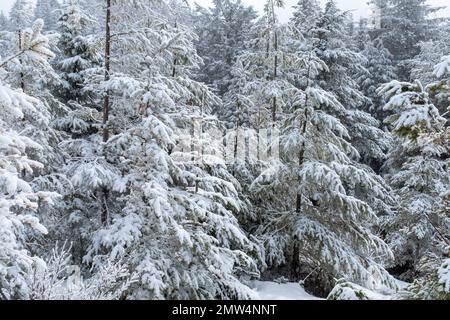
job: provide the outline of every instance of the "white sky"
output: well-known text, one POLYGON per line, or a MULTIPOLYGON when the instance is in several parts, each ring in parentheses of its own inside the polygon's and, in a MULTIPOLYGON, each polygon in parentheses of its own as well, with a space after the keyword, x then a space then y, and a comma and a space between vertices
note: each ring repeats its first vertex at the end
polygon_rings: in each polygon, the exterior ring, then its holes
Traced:
MULTIPOLYGON (((351 10, 356 20, 357 19, 362 16, 364 17, 368 15, 367 0, 337 0, 337 2, 343 10, 351 10)), ((285 0, 286 4, 286 8, 280 11, 280 16, 281 20, 286 21, 289 19, 292 10, 291 7, 297 3, 297 0, 285 0)), ((428 0, 429 3, 435 6, 448 6, 446 9, 441 11, 440 16, 450 16, 450 5, 449 0, 428 0)), ((15 0, 0 0, 0 11, 9 12, 12 4, 15 0)), ((264 4, 265 0, 242 0, 249 5, 253 5, 256 9, 261 10, 264 4)), ((213 0, 189 0, 192 2, 196 2, 202 5, 207 6, 211 4, 213 0)), ((326 0, 321 0, 322 4, 326 2, 326 0)))

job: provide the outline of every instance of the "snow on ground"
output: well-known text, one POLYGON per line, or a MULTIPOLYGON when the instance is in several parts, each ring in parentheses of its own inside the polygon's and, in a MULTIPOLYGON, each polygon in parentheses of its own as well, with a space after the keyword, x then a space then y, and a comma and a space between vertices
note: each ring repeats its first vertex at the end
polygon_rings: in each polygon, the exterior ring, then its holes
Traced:
POLYGON ((250 286, 254 290, 255 290, 261 300, 323 300, 309 294, 297 283, 285 283, 281 284, 273 282, 257 281, 253 281, 250 286))

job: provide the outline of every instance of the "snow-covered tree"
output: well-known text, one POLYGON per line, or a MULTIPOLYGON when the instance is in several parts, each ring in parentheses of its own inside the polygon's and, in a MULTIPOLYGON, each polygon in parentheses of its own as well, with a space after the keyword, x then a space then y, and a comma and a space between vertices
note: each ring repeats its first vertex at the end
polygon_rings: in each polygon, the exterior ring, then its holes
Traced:
MULTIPOLYGON (((181 22, 174 24, 174 17, 180 16, 185 7, 143 3, 146 10, 122 4, 110 7, 112 16, 121 13, 115 23, 111 25, 111 35, 119 30, 125 34, 111 48, 111 70, 109 79, 101 83, 101 88, 108 90, 111 106, 109 117, 109 138, 104 144, 103 157, 112 169, 119 170, 116 177, 107 177, 109 192, 121 196, 114 202, 108 200, 106 224, 95 233, 86 261, 95 263, 96 257, 106 255, 112 258, 122 257, 139 280, 129 290, 129 298, 140 299, 177 299, 236 298, 245 299, 253 297, 253 292, 240 281, 241 277, 258 277, 256 262, 258 248, 241 229, 235 215, 246 210, 246 203, 238 198, 239 185, 228 172, 224 163, 208 151, 207 136, 194 137, 193 147, 175 149, 177 140, 182 141, 186 129, 190 132, 197 122, 203 127, 219 122, 208 113, 219 101, 206 86, 190 79, 192 72, 201 61, 194 49, 195 33, 181 22), (131 51, 129 46, 141 48, 139 52, 131 51), (120 53, 120 64, 113 58, 120 53), (141 19, 148 21, 142 29, 141 19)), ((81 181, 102 183, 103 177, 93 181, 91 176, 77 174, 81 181)))
POLYGON ((288 71, 297 70, 289 85, 284 88, 282 99, 286 106, 285 115, 281 123, 281 160, 275 162, 257 178, 251 190, 260 195, 264 203, 257 234, 263 240, 266 250, 266 259, 270 269, 281 272, 287 264, 287 274, 298 282, 301 275, 314 274, 316 290, 330 291, 336 278, 345 277, 368 287, 395 286, 382 265, 391 257, 390 250, 380 237, 372 232, 372 228, 377 222, 377 214, 388 209, 391 200, 385 182, 369 168, 356 162, 358 151, 351 145, 349 130, 336 115, 346 114, 346 109, 335 94, 322 87, 327 85, 321 79, 327 77, 327 73, 333 72, 318 55, 327 55, 317 47, 315 32, 322 32, 320 18, 315 26, 311 26, 314 31, 297 35, 299 46, 294 46, 296 59, 284 60, 279 73, 291 78, 288 71))
POLYGON ((435 81, 431 82, 427 87, 428 91, 429 91, 440 108, 439 109, 443 112, 447 119, 449 119, 450 105, 450 55, 442 57, 440 62, 434 67, 433 72, 433 76, 435 77, 435 81))
POLYGON ((382 40, 378 38, 373 41, 370 40, 370 38, 366 38, 363 49, 361 53, 366 59, 366 63, 364 64, 365 70, 362 70, 358 75, 358 82, 363 93, 369 100, 366 101, 363 107, 365 111, 369 113, 377 119, 377 120, 382 121, 385 119, 385 115, 383 111, 384 102, 383 98, 378 95, 376 91, 382 84, 390 82, 396 78, 395 68, 393 67, 392 56, 384 46, 382 40))
POLYGON ((446 55, 450 52, 450 46, 449 42, 450 38, 450 25, 441 24, 441 27, 436 32, 437 35, 433 38, 419 43, 420 53, 413 58, 410 62, 411 68, 412 70, 411 77, 419 80, 423 83, 429 83, 435 80, 433 73, 435 65, 439 63, 442 57, 446 55))
POLYGON ((72 264, 72 259, 70 253, 70 248, 66 241, 62 247, 58 244, 48 252, 44 258, 46 263, 46 267, 39 265, 34 265, 32 274, 27 275, 26 281, 30 289, 29 299, 36 300, 114 300, 123 299, 126 295, 126 291, 136 280, 122 261, 113 261, 105 259, 101 264, 92 271, 93 275, 85 279, 80 269, 72 264))
POLYGON ((419 42, 431 39, 436 32, 438 23, 433 18, 433 14, 441 8, 435 8, 429 5, 426 0, 377 0, 372 2, 376 4, 381 10, 381 22, 380 29, 375 29, 374 33, 382 39, 384 44, 393 56, 397 72, 398 78, 403 81, 409 81, 411 69, 408 60, 416 56, 420 51, 419 42))
POLYGON ((321 9, 319 2, 316 0, 299 0, 296 6, 293 7, 294 11, 293 15, 292 22, 297 29, 303 34, 310 34, 314 29, 317 25, 318 21, 320 17, 321 9))
MULTIPOLYGON (((0 183, 0 290, 0 298, 5 299, 26 299, 30 297, 30 288, 26 280, 32 273, 35 267, 45 267, 45 263, 40 259, 29 252, 30 246, 26 244, 30 239, 35 240, 38 235, 47 233, 46 228, 40 223, 36 213, 40 204, 47 202, 51 203, 55 194, 43 191, 34 191, 30 183, 32 179, 43 171, 45 165, 33 159, 42 154, 47 147, 30 139, 30 132, 37 131, 35 125, 49 120, 41 101, 25 94, 19 89, 14 89, 5 83, 0 83, 0 170, 1 174, 0 183), (39 119, 35 123, 30 119, 39 119)), ((0 63, 0 71, 2 75, 2 79, 6 79, 8 75, 7 67, 19 56, 31 56, 35 59, 43 61, 53 55, 47 46, 48 42, 40 33, 39 22, 31 28, 24 31, 25 39, 22 43, 22 49, 0 63)))
POLYGON ((6 66, 9 72, 8 76, 4 81, 15 87, 19 87, 26 93, 36 98, 42 102, 41 108, 38 113, 34 114, 25 115, 27 121, 33 124, 33 127, 25 128, 23 133, 30 137, 44 148, 42 154, 36 154, 34 159, 38 160, 44 164, 48 173, 52 172, 55 168, 60 166, 62 162, 62 154, 58 146, 63 137, 52 125, 52 121, 56 116, 64 113, 66 108, 52 93, 52 87, 58 84, 59 79, 56 73, 51 66, 50 62, 55 56, 50 49, 52 39, 42 35, 43 21, 39 19, 34 22, 31 28, 25 28, 16 34, 16 44, 9 53, 11 57, 7 59, 6 66))
POLYGON ((48 184, 61 194, 53 209, 44 216, 46 223, 49 227, 50 237, 55 241, 64 242, 68 240, 71 244, 71 258, 77 263, 81 263, 94 230, 99 226, 92 221, 97 221, 98 214, 97 209, 98 201, 95 197, 95 189, 91 179, 96 179, 97 170, 102 171, 98 175, 102 177, 106 176, 98 161, 100 139, 99 134, 101 119, 100 106, 102 96, 93 90, 86 89, 87 79, 93 74, 101 74, 101 56, 95 44, 95 36, 89 36, 85 34, 93 23, 93 19, 85 13, 78 0, 72 0, 64 5, 58 23, 60 35, 58 44, 60 53, 53 64, 58 74, 58 82, 51 88, 55 95, 66 107, 63 113, 58 114, 52 123, 53 127, 65 134, 64 138, 59 145, 59 149, 64 152, 64 162, 53 170, 54 175, 50 181, 41 180, 40 184, 48 184))
POLYGON ((0 30, 3 31, 7 29, 8 27, 8 23, 9 23, 8 19, 5 15, 3 11, 1 11, 0 14, 0 30))
POLYGON ((231 67, 236 60, 236 58, 244 49, 245 44, 248 40, 249 32, 252 27, 252 22, 256 17, 256 13, 252 7, 246 7, 241 0, 214 0, 212 9, 207 9, 201 8, 196 16, 196 31, 199 37, 198 43, 196 44, 198 53, 204 61, 204 66, 200 71, 199 80, 212 85, 222 96, 227 90, 231 76, 231 67))
POLYGON ((58 30, 61 34, 58 45, 62 52, 62 57, 58 59, 57 66, 61 79, 63 83, 60 95, 66 100, 71 100, 87 102, 90 93, 82 89, 86 80, 86 73, 101 62, 101 56, 99 50, 95 46, 95 38, 85 35, 86 29, 95 24, 95 20, 86 12, 77 0, 72 0, 68 4, 64 5, 61 16, 58 21, 58 30))
POLYGON ((33 11, 32 6, 29 0, 15 0, 15 1, 9 13, 9 29, 15 32, 23 29, 27 27, 32 23, 33 17, 33 11))
POLYGON ((45 30, 55 30, 57 27, 57 22, 60 15, 60 4, 58 0, 37 0, 34 10, 34 20, 41 19, 44 21, 45 30))
POLYGON ((27 298, 29 294, 29 289, 26 284, 25 277, 32 272, 33 264, 45 264, 42 260, 31 255, 27 250, 25 243, 28 227, 35 233, 47 233, 47 231, 32 212, 38 209, 38 202, 47 198, 46 194, 42 192, 34 193, 29 183, 25 179, 26 177, 43 168, 42 164, 27 157, 27 153, 31 150, 42 150, 41 146, 25 136, 21 135, 12 129, 14 121, 20 120, 26 112, 35 112, 39 101, 1 84, 0 89, 0 101, 1 113, 0 126, 1 139, 0 168, 1 176, 0 183, 1 187, 0 196, 0 233, 1 237, 0 254, 0 298, 5 299, 12 299, 27 298))
POLYGON ((316 35, 314 41, 315 50, 319 58, 327 64, 329 72, 324 72, 318 77, 322 87, 336 96, 338 100, 345 108, 345 112, 333 113, 348 129, 354 146, 358 151, 363 162, 370 165, 376 169, 384 161, 386 152, 389 145, 389 137, 379 128, 380 123, 372 116, 361 109, 370 100, 361 92, 355 74, 362 72, 367 72, 363 65, 365 61, 364 57, 353 50, 350 45, 351 41, 345 28, 346 14, 339 9, 335 1, 329 0, 318 22, 316 35))
POLYGON ((395 214, 387 221, 388 241, 396 255, 395 266, 399 268, 401 275, 406 279, 413 279, 420 275, 419 267, 421 259, 430 253, 439 254, 439 244, 448 241, 448 231, 449 219, 445 209, 448 205, 444 199, 444 193, 450 189, 450 179, 448 163, 448 131, 444 130, 445 119, 440 116, 436 107, 430 102, 428 94, 419 81, 412 83, 405 83, 394 81, 380 87, 378 91, 388 101, 384 109, 392 114, 384 121, 391 126, 393 134, 397 137, 389 154, 385 166, 386 178, 396 191, 399 203, 395 214))

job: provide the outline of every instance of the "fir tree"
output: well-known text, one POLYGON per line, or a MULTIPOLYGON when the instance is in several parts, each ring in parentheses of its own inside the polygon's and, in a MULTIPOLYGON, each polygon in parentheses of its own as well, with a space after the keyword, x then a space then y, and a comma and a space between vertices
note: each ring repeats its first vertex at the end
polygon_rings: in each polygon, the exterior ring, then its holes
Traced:
POLYGON ((439 253, 439 243, 448 241, 446 231, 449 222, 444 210, 446 204, 442 195, 449 189, 448 158, 448 137, 444 130, 445 119, 441 117, 435 106, 430 103, 429 96, 420 82, 410 83, 403 83, 394 81, 383 86, 377 91, 385 96, 387 103, 384 109, 393 114, 385 120, 392 128, 392 132, 397 138, 389 154, 385 165, 386 177, 390 184, 395 188, 399 201, 397 212, 388 222, 388 240, 396 255, 396 266, 400 268, 402 277, 409 280, 414 279, 421 274, 418 269, 422 258, 431 253, 439 253))
MULTIPOLYGON (((314 32, 323 32, 320 27, 324 20, 319 19, 316 26, 311 26, 313 31, 296 35, 300 46, 293 46, 296 59, 284 60, 281 74, 294 81, 286 83, 283 98, 286 114, 281 123, 281 160, 274 163, 255 180, 252 190, 266 201, 257 233, 266 246, 266 259, 270 269, 282 272, 283 266, 288 265, 286 272, 294 280, 298 281, 301 275, 314 274, 316 280, 308 283, 317 292, 330 290, 336 277, 345 277, 369 287, 386 286, 396 286, 382 266, 391 255, 389 248, 371 229, 377 220, 376 213, 381 202, 387 208, 392 200, 386 197, 388 190, 383 181, 368 168, 357 163, 353 156, 359 154, 350 143, 349 131, 337 116, 347 112, 335 94, 322 87, 327 85, 321 79, 333 72, 318 55, 327 56, 331 52, 318 50, 314 32), (372 256, 369 252, 377 252, 383 259, 369 262, 360 257, 372 256), (293 77, 288 72, 293 70, 297 72, 293 77), (317 239, 321 239, 319 247, 317 239)), ((329 4, 328 9, 322 19, 327 19, 334 4, 329 4)))
POLYGON ((28 0, 16 0, 13 5, 9 13, 9 27, 11 31, 18 31, 23 29, 29 26, 33 19, 32 6, 28 0))
POLYGON ((196 31, 199 36, 197 47, 198 53, 204 61, 204 66, 198 79, 212 85, 222 96, 227 90, 229 81, 231 77, 230 68, 236 60, 236 57, 241 53, 248 38, 248 32, 252 27, 252 21, 256 18, 256 14, 252 7, 246 7, 241 0, 215 0, 213 3, 214 7, 208 11, 203 9, 195 16, 198 20, 196 31))
POLYGON ((381 24, 380 29, 375 29, 374 33, 382 39, 384 44, 393 56, 396 68, 398 68, 397 73, 399 79, 407 82, 410 78, 411 69, 407 60, 414 58, 420 51, 419 43, 432 38, 436 30, 436 23, 432 18, 432 14, 441 8, 435 8, 428 5, 425 0, 415 0, 411 1, 403 0, 383 0, 381 1, 372 1, 381 9, 381 24))
MULTIPOLYGON (((120 169, 118 178, 108 179, 110 194, 120 194, 120 199, 114 203, 108 202, 108 220, 95 234, 86 261, 94 263, 105 254, 112 258, 123 257, 132 272, 138 274, 138 283, 130 288, 130 297, 138 299, 195 299, 232 298, 245 299, 254 297, 253 292, 239 279, 259 276, 256 266, 257 247, 242 231, 234 214, 246 208, 238 193, 239 185, 228 172, 225 165, 207 152, 207 145, 201 129, 194 149, 175 149, 176 140, 182 139, 186 128, 190 131, 195 120, 205 127, 218 121, 209 115, 212 106, 220 102, 206 86, 190 79, 192 72, 202 60, 195 54, 194 43, 196 36, 190 29, 181 23, 174 24, 174 17, 180 16, 183 7, 177 9, 154 5, 149 6, 145 1, 145 11, 139 11, 124 4, 113 6, 110 14, 126 11, 119 24, 111 24, 112 30, 128 28, 138 33, 127 33, 116 46, 111 47, 112 57, 120 51, 123 66, 112 61, 110 77, 103 84, 109 91, 112 108, 109 115, 109 139, 104 144, 104 156, 111 168, 120 169), (126 46, 146 43, 145 54, 137 55, 126 46), (137 15, 148 21, 144 29, 139 29, 137 15), (166 12, 166 18, 161 19, 161 12, 166 12)), ((81 186, 92 178, 88 175, 77 175, 81 186)))
POLYGON ((58 18, 60 14, 60 4, 58 0, 37 0, 36 5, 34 11, 34 20, 38 19, 42 19, 44 22, 45 30, 54 30, 57 28, 57 24, 58 18))
MULTIPOLYGON (((44 165, 34 159, 42 157, 49 147, 44 141, 35 142, 30 138, 32 133, 42 132, 38 125, 50 122, 49 114, 45 112, 45 108, 40 100, 25 94, 19 89, 12 89, 8 84, 0 83, 0 132, 1 138, 0 151, 0 169, 2 173, 0 181, 0 232, 1 236, 0 255, 0 295, 2 299, 29 299, 31 289, 27 280, 33 273, 36 268, 45 269, 45 263, 39 258, 30 253, 31 246, 27 244, 31 238, 34 242, 40 234, 46 234, 47 230, 39 221, 36 212, 43 203, 51 203, 56 194, 42 190, 35 191, 32 187, 30 181, 44 172, 44 165)), ((42 22, 37 21, 32 28, 23 30, 24 39, 21 45, 21 50, 0 63, 2 78, 7 79, 8 72, 6 67, 16 62, 17 57, 33 56, 34 59, 44 61, 49 57, 53 57, 53 53, 48 49, 48 40, 40 34, 42 22)))
POLYGON ((353 144, 358 151, 359 155, 363 162, 377 169, 384 160, 389 143, 389 139, 383 131, 379 129, 380 123, 373 117, 361 108, 370 101, 360 90, 355 74, 362 72, 367 72, 363 65, 365 61, 364 57, 356 52, 348 45, 351 41, 345 29, 346 13, 341 11, 332 0, 327 3, 318 23, 318 29, 314 46, 319 58, 327 64, 329 70, 318 77, 324 89, 334 94, 346 109, 344 113, 335 114, 349 130, 353 144))
POLYGON ((370 40, 370 38, 366 38, 365 44, 361 54, 365 57, 367 62, 364 64, 365 70, 362 70, 358 75, 358 82, 363 93, 369 100, 366 101, 363 107, 365 111, 369 113, 381 122, 385 119, 385 114, 383 111, 384 102, 383 98, 378 95, 376 91, 382 84, 387 83, 396 78, 395 68, 393 67, 392 56, 386 48, 385 48, 381 39, 370 40))
POLYGON ((8 23, 9 23, 8 19, 5 15, 3 11, 1 11, 0 14, 0 30, 3 31, 4 31, 8 29, 8 23))

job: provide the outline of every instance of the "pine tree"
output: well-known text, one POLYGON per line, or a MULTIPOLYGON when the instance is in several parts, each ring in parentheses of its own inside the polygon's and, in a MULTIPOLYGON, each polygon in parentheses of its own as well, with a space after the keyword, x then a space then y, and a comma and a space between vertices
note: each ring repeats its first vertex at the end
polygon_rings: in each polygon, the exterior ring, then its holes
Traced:
POLYGON ((397 212, 387 223, 388 231, 388 240, 396 255, 395 266, 399 268, 401 277, 410 280, 420 276, 419 268, 421 259, 430 253, 439 254, 439 243, 448 241, 446 231, 449 224, 448 217, 445 212, 446 204, 442 195, 449 190, 448 153, 448 134, 444 130, 445 119, 440 116, 436 107, 431 104, 428 94, 419 81, 412 83, 403 83, 394 81, 383 86, 377 91, 385 96, 387 103, 384 109, 393 114, 385 120, 392 128, 392 132, 397 138, 389 154, 388 159, 385 165, 386 177, 390 184, 395 188, 399 201, 397 212))
POLYGON ((396 78, 396 73, 392 61, 392 56, 386 48, 385 48, 381 39, 370 40, 370 38, 366 38, 364 42, 364 47, 361 53, 366 59, 367 62, 364 65, 365 69, 358 74, 358 82, 363 93, 368 99, 362 108, 373 116, 378 120, 382 122, 385 118, 385 114, 383 111, 384 102, 383 98, 378 95, 376 91, 382 84, 387 83, 396 78))
POLYGON ((59 115, 53 122, 54 127, 65 134, 64 138, 59 147, 64 150, 64 161, 54 172, 65 179, 52 182, 61 196, 56 203, 54 209, 45 216, 51 238, 62 243, 69 240, 71 244, 71 258, 76 263, 80 264, 91 239, 90 235, 97 226, 94 222, 98 214, 96 210, 98 201, 91 196, 96 186, 91 183, 95 173, 103 178, 109 174, 112 179, 118 177, 109 172, 105 172, 97 160, 99 153, 98 148, 99 124, 101 115, 99 106, 102 97, 94 90, 87 88, 91 76, 100 74, 101 56, 94 44, 94 37, 85 35, 88 29, 95 21, 82 9, 79 1, 73 0, 63 6, 61 16, 58 22, 60 37, 58 43, 61 53, 56 59, 54 65, 58 74, 59 80, 52 89, 59 100, 67 106, 65 112, 59 115), (57 224, 56 221, 65 221, 57 224))
POLYGON ((9 23, 8 19, 5 15, 3 11, 1 11, 0 14, 0 30, 3 31, 4 31, 8 29, 8 23, 9 23))
POLYGON ((16 0, 13 5, 9 13, 9 27, 11 31, 18 31, 23 29, 27 27, 32 23, 33 17, 32 8, 30 2, 27 0, 16 0))
POLYGON ((38 233, 48 233, 33 213, 38 207, 38 202, 44 200, 49 201, 48 195, 42 192, 34 192, 24 176, 29 176, 43 168, 42 164, 27 157, 27 151, 42 151, 41 146, 25 136, 20 135, 17 130, 12 129, 15 121, 22 118, 25 112, 34 112, 39 101, 1 84, 0 89, 1 94, 0 105, 2 116, 0 122, 1 148, 0 158, 2 178, 0 182, 0 233, 1 237, 0 254, 0 290, 0 297, 4 300, 26 298, 30 295, 26 280, 27 275, 32 273, 36 264, 46 265, 42 260, 30 254, 26 247, 26 232, 38 233))
POLYGON ((434 8, 428 5, 426 0, 415 0, 411 1, 403 0, 384 0, 380 1, 372 1, 377 4, 382 11, 381 22, 381 28, 373 32, 382 39, 384 44, 393 56, 395 65, 397 69, 398 78, 403 81, 409 81, 411 70, 407 60, 414 58, 420 52, 419 43, 432 38, 436 30, 437 23, 432 19, 432 14, 439 10, 439 8, 434 8))
MULTIPOLYGON (((253 292, 239 279, 259 276, 256 264, 258 248, 241 229, 235 216, 238 212, 247 210, 245 202, 239 200, 239 185, 229 173, 224 163, 209 152, 208 135, 200 133, 187 148, 179 150, 175 148, 177 140, 182 140, 186 130, 191 131, 199 123, 201 128, 216 126, 217 119, 209 115, 212 107, 220 102, 206 86, 191 79, 192 72, 202 61, 195 52, 196 35, 180 21, 175 24, 175 17, 183 16, 184 5, 168 7, 164 4, 150 4, 144 1, 137 8, 124 4, 111 6, 111 16, 121 13, 120 18, 111 27, 111 33, 121 30, 124 35, 111 49, 111 72, 101 88, 108 90, 111 106, 109 117, 109 140, 103 143, 103 162, 118 172, 118 176, 107 180, 107 187, 112 197, 117 195, 117 201, 107 201, 107 220, 95 233, 85 261, 96 265, 104 254, 113 259, 122 257, 139 280, 129 291, 129 297, 137 299, 195 299, 232 298, 245 299, 254 297, 253 292), (121 53, 121 63, 117 63, 114 56, 121 53), (145 49, 136 53, 129 46, 145 49), (143 27, 140 23, 141 18, 148 22, 143 27)), ((76 175, 80 186, 90 183, 92 189, 98 190, 93 183, 103 183, 104 177, 93 180, 87 168, 76 175)))
POLYGON ((252 7, 246 7, 241 0, 214 0, 212 9, 206 10, 202 8, 196 16, 198 22, 196 27, 196 31, 199 36, 199 42, 196 44, 199 56, 204 60, 204 65, 199 76, 199 80, 212 85, 221 96, 228 90, 228 81, 231 79, 230 68, 236 60, 236 57, 241 53, 248 38, 248 32, 252 27, 252 22, 256 17, 256 13, 252 7))
MULTIPOLYGON (((428 39, 420 43, 420 53, 409 62, 412 69, 411 78, 420 80, 423 83, 433 83, 436 79, 434 73, 433 75, 434 68, 440 61, 442 57, 447 55, 450 50, 450 25, 443 24, 437 31, 435 39, 428 39)), ((442 107, 441 103, 436 104, 437 101, 433 100, 437 107, 442 107)))
POLYGON ((101 57, 99 52, 94 46, 94 40, 91 36, 86 36, 86 30, 95 23, 94 18, 88 15, 77 0, 73 0, 63 8, 62 14, 58 21, 58 30, 61 34, 59 41, 59 46, 62 50, 63 56, 57 61, 57 68, 60 74, 63 84, 60 95, 65 101, 72 100, 83 102, 87 102, 92 94, 82 89, 87 77, 86 73, 91 69, 98 66, 101 61, 101 57))
MULTIPOLYGON (((33 242, 40 234, 46 234, 47 230, 39 221, 36 213, 40 206, 47 202, 51 204, 56 194, 42 190, 36 191, 32 188, 30 181, 39 176, 44 170, 44 164, 32 159, 41 158, 48 147, 39 140, 39 144, 31 139, 31 133, 41 132, 39 127, 40 123, 48 123, 49 119, 42 101, 25 94, 19 89, 12 89, 8 84, 0 83, 0 136, 0 169, 2 178, 0 180, 0 237, 1 241, 0 250, 0 298, 5 299, 26 299, 30 297, 31 289, 27 280, 33 273, 36 268, 43 269, 45 265, 44 261, 30 253, 31 246, 27 244, 31 238, 33 242)), ((31 29, 24 29, 21 50, 0 63, 0 67, 3 75, 8 74, 7 67, 13 63, 19 57, 33 56, 37 60, 45 61, 48 57, 53 57, 53 53, 47 48, 48 40, 40 34, 41 22, 37 21, 31 29)))
POLYGON ((324 89, 335 94, 340 103, 345 106, 346 111, 336 115, 348 129, 351 136, 353 146, 357 149, 362 162, 378 170, 380 164, 384 161, 386 152, 389 145, 389 138, 380 128, 380 123, 372 116, 362 110, 363 106, 370 101, 360 90, 355 74, 367 72, 363 65, 365 61, 363 56, 354 51, 349 44, 351 41, 345 29, 346 13, 341 11, 332 0, 327 3, 318 23, 318 29, 315 44, 315 49, 319 58, 327 64, 329 72, 323 73, 319 78, 324 89))
POLYGON ((296 6, 293 7, 294 11, 293 15, 292 22, 301 34, 307 34, 311 32, 317 25, 320 16, 321 8, 319 2, 316 0, 299 0, 296 6))
POLYGON ((58 0, 37 0, 36 5, 34 11, 34 20, 38 19, 42 19, 44 22, 45 30, 54 30, 57 28, 57 24, 58 18, 60 14, 60 4, 58 0))
POLYGON ((323 23, 333 5, 329 3, 327 12, 304 34, 293 34, 297 41, 292 40, 295 59, 284 60, 279 73, 291 81, 285 84, 282 101, 286 104, 285 115, 281 121, 281 160, 275 162, 257 178, 251 190, 265 200, 257 232, 265 245, 267 263, 273 272, 289 275, 292 280, 298 281, 302 275, 314 274, 315 280, 308 279, 308 286, 318 292, 330 292, 336 278, 345 277, 368 287, 395 286, 382 266, 391 255, 389 248, 372 230, 372 226, 377 223, 378 204, 385 203, 381 207, 387 208, 390 201, 385 183, 367 167, 356 162, 354 156, 359 154, 350 143, 349 130, 336 115, 346 114, 346 109, 335 94, 322 87, 327 85, 322 79, 332 71, 318 55, 326 56, 330 51, 318 50, 316 42, 324 27, 323 23), (379 255, 382 259, 368 261, 367 256, 379 255))

